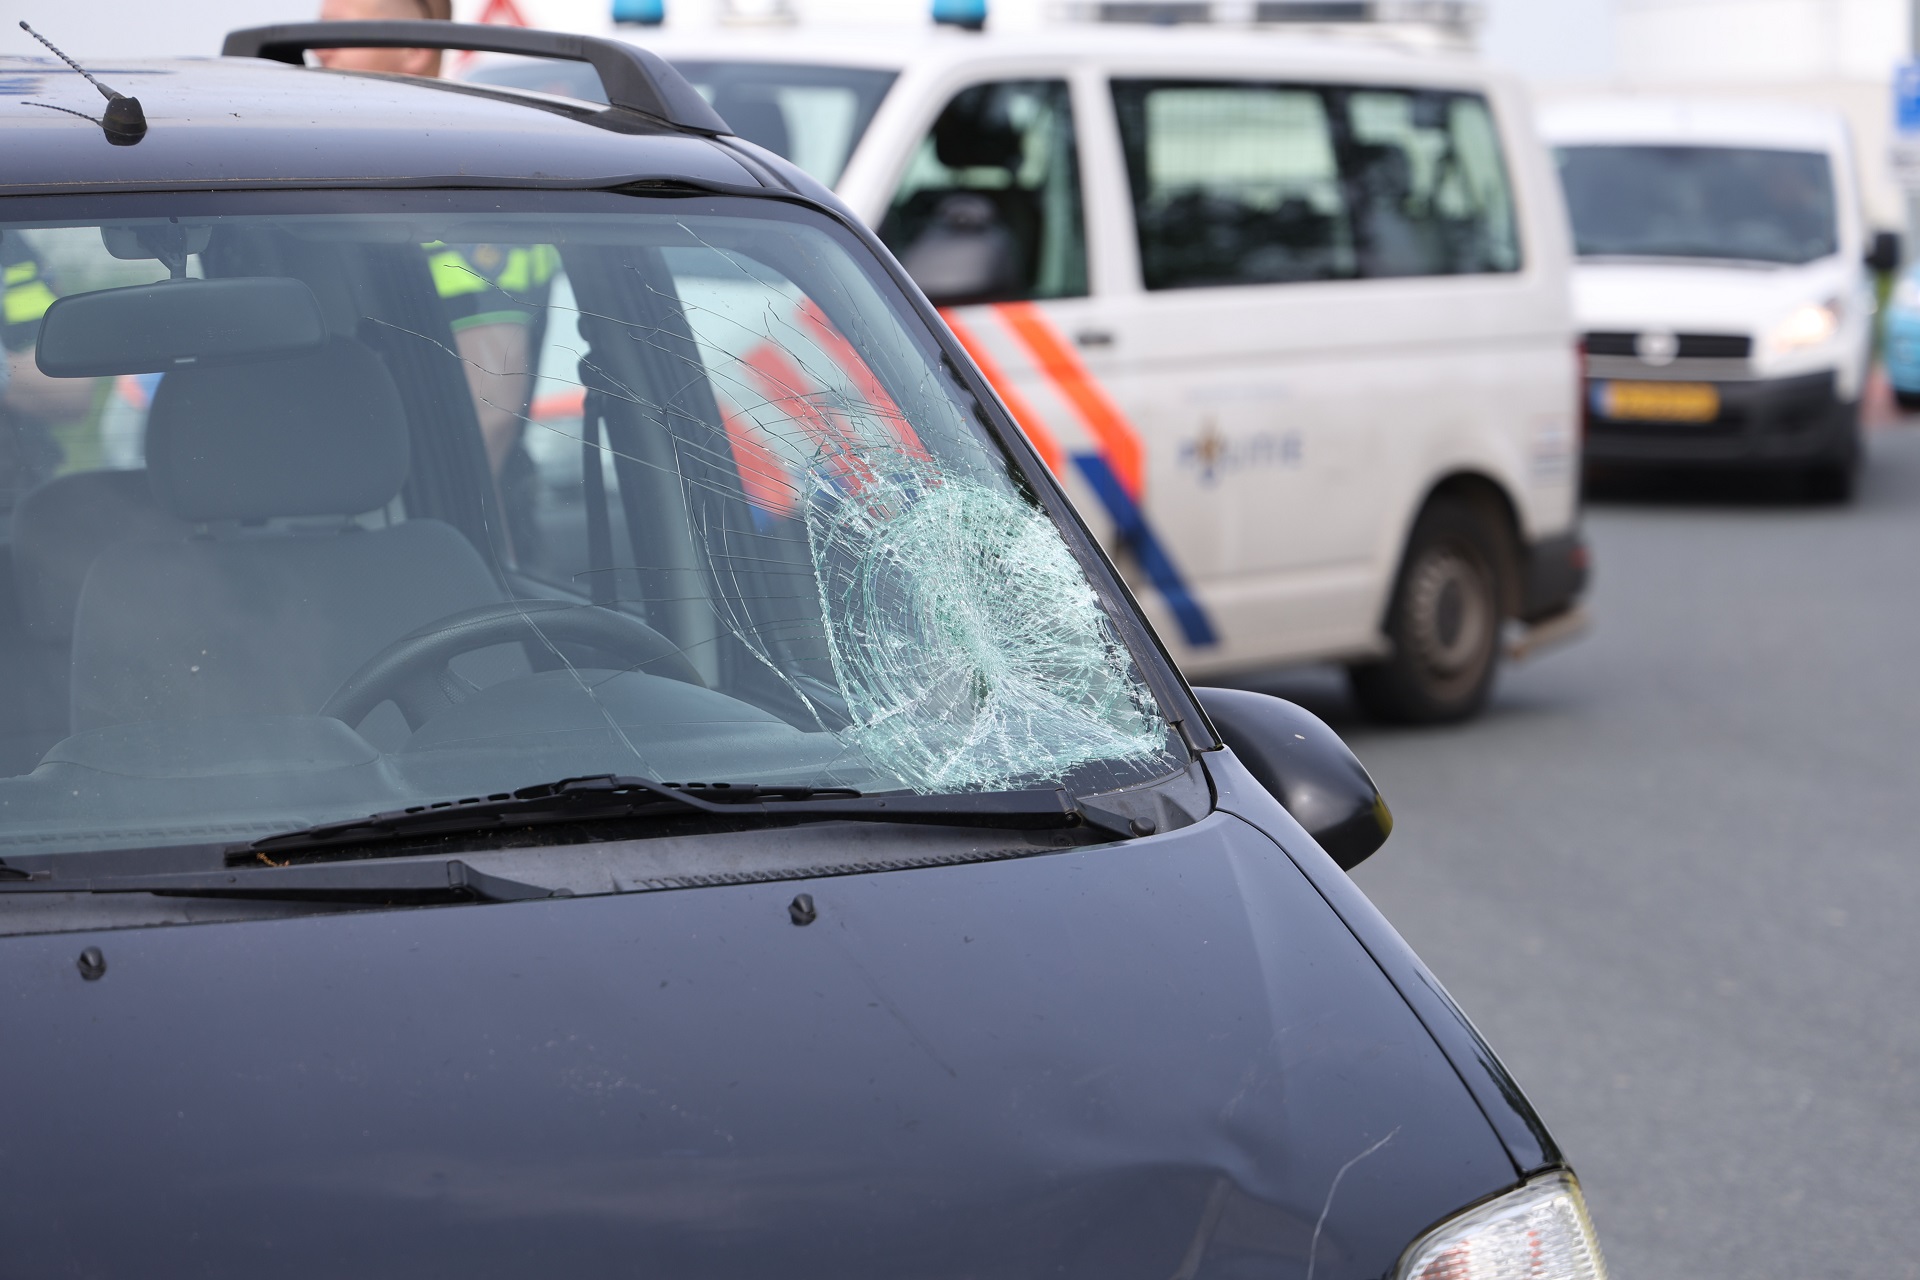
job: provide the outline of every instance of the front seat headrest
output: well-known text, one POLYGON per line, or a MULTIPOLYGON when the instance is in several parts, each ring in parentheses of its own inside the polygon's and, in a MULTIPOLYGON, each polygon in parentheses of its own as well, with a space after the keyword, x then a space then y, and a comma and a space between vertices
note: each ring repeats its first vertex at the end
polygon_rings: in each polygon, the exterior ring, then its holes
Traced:
POLYGON ((1010 119, 1004 97, 993 85, 977 85, 958 93, 943 111, 932 128, 935 153, 940 164, 949 169, 990 168, 1017 170, 1024 161, 1024 136, 1010 119))
POLYGON ((152 490, 159 504, 177 519, 192 522, 358 514, 383 507, 397 495, 408 474, 409 450, 406 416, 391 375, 370 348, 336 336, 310 352, 242 363, 170 370, 155 392, 147 426, 146 455, 152 490))

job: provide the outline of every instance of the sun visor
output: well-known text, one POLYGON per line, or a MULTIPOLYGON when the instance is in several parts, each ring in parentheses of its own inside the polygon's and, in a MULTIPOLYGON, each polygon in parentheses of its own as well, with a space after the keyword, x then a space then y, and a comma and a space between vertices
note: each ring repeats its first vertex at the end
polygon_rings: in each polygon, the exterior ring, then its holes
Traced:
POLYGON ((41 372, 54 377, 90 377, 163 372, 187 366, 225 363, 292 354, 317 347, 327 335, 317 300, 306 283, 293 278, 249 277, 213 280, 173 280, 147 285, 77 294, 56 300, 43 315, 35 359, 41 372))

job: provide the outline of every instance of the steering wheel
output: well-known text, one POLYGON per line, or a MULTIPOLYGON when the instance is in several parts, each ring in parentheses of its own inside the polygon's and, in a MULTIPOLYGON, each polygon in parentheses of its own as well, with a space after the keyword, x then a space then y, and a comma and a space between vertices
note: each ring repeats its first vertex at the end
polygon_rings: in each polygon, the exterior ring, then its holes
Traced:
POLYGON ((705 682, 685 655, 665 636, 633 616, 600 606, 545 600, 489 604, 443 617, 392 643, 368 660, 333 693, 318 713, 356 726, 382 702, 393 700, 411 729, 477 692, 479 688, 451 669, 450 662, 465 653, 517 641, 543 648, 558 642, 582 645, 625 659, 627 666, 704 687, 705 682))

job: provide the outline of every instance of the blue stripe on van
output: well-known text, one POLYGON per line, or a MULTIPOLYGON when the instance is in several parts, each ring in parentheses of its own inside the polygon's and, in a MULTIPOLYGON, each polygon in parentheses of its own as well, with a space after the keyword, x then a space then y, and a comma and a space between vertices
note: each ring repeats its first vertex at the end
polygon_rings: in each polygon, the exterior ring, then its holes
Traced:
POLYGON ((1187 644, 1196 647, 1212 646, 1219 639, 1204 609, 1192 595, 1181 574, 1147 522, 1143 510, 1126 491, 1106 457, 1097 453, 1078 453, 1072 458, 1115 523, 1120 537, 1128 544, 1177 620, 1187 644))

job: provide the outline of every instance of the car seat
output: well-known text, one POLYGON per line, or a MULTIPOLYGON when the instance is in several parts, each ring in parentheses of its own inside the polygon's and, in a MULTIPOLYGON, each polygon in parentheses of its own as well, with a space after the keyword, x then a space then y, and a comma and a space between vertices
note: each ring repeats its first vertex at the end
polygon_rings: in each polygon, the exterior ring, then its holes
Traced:
POLYGON ((1018 186, 1017 174, 1025 159, 1026 137, 1009 117, 1004 94, 985 84, 959 93, 936 121, 931 132, 934 156, 953 176, 991 174, 985 181, 963 180, 956 185, 922 188, 890 211, 881 228, 882 239, 895 249, 903 265, 936 303, 949 305, 1022 298, 1030 294, 1039 253, 1041 221, 1038 192, 1018 186))
POLYGON ((70 473, 47 481, 23 497, 12 513, 12 547, 15 595, 27 634, 44 645, 64 647, 70 642, 82 584, 95 559, 107 547, 120 541, 185 537, 190 528, 161 510, 154 502, 145 470, 95 470, 70 473))
MULTIPOLYGON (((470 542, 450 524, 415 518, 369 529, 351 517, 388 508, 409 474, 409 434, 398 391, 379 357, 355 341, 336 337, 310 353, 171 371, 155 393, 147 430, 148 475, 156 505, 188 533, 109 543, 86 570, 72 624, 71 705, 73 731, 138 720, 229 715, 313 714, 346 677, 387 644, 442 616, 505 598, 496 577, 470 542)), ((525 656, 490 654, 496 680, 525 656)))
POLYGON ((1447 261, 1437 241, 1429 210, 1417 216, 1411 207, 1415 178, 1407 151, 1396 144, 1357 144, 1352 148, 1355 163, 1356 227, 1364 265, 1363 274, 1380 277, 1399 277, 1432 274, 1446 270, 1447 261))

